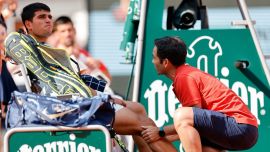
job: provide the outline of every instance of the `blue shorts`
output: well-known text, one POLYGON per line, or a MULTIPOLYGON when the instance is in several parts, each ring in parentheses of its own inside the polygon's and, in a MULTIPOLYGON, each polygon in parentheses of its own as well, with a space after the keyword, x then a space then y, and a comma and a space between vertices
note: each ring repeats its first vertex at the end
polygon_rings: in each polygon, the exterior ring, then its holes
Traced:
POLYGON ((219 112, 193 107, 194 119, 194 126, 198 131, 201 137, 201 141, 203 146, 208 146, 222 150, 243 150, 251 148, 257 141, 258 135, 258 128, 254 126, 246 124, 243 124, 237 123, 233 117, 229 117, 219 112))

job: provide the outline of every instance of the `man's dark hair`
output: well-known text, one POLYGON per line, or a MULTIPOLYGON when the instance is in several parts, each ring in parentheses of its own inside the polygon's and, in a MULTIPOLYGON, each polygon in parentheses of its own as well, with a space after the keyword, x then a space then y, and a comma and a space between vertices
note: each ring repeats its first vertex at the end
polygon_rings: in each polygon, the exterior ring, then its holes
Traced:
POLYGON ((55 26, 62 24, 65 24, 69 23, 73 24, 73 23, 70 17, 66 16, 61 16, 57 18, 54 23, 55 26))
POLYGON ((36 11, 44 10, 50 12, 50 10, 49 6, 48 6, 45 4, 37 2, 38 3, 32 3, 24 7, 21 14, 21 18, 24 25, 25 27, 25 21, 32 21, 36 11))
POLYGON ((53 32, 57 30, 56 29, 58 25, 67 24, 72 24, 73 27, 73 22, 70 17, 66 16, 61 16, 59 17, 55 20, 54 25, 53 32))
POLYGON ((186 60, 187 50, 186 46, 184 42, 184 41, 177 37, 165 37, 161 38, 155 39, 154 43, 157 48, 157 56, 159 57, 161 64, 163 61, 163 60, 167 58, 174 66, 178 66, 184 64, 186 60))

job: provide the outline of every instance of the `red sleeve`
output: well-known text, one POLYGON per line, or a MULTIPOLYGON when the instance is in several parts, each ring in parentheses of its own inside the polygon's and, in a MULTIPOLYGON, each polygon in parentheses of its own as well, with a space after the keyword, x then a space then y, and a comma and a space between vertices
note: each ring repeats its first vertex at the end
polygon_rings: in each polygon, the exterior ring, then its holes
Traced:
POLYGON ((178 99, 182 104, 182 106, 189 107, 187 106, 201 105, 201 94, 199 88, 199 86, 196 81, 192 76, 186 75, 182 75, 177 77, 176 77, 174 81, 174 90, 175 94, 178 99))

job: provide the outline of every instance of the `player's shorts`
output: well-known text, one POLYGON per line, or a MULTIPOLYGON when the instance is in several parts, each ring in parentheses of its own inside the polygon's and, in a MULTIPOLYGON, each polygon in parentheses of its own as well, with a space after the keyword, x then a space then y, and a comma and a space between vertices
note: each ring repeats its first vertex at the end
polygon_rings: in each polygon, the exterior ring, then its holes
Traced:
POLYGON ((243 150, 251 148, 257 141, 258 135, 258 128, 252 125, 247 124, 243 124, 237 123, 233 117, 229 117, 219 112, 193 107, 194 117, 194 126, 198 131, 201 137, 202 145, 207 146, 213 147, 218 149, 227 150, 243 150))

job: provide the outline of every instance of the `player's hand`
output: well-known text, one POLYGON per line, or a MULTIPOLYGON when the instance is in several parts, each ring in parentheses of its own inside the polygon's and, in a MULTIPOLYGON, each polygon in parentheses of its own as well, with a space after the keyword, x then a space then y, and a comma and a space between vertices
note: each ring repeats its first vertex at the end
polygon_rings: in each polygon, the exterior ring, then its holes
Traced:
POLYGON ((124 100, 116 98, 113 98, 112 102, 116 104, 122 105, 122 106, 126 107, 126 102, 124 100))
POLYGON ((160 139, 159 132, 159 128, 155 126, 142 126, 143 129, 142 134, 143 139, 148 143, 150 143, 156 141, 160 139))

